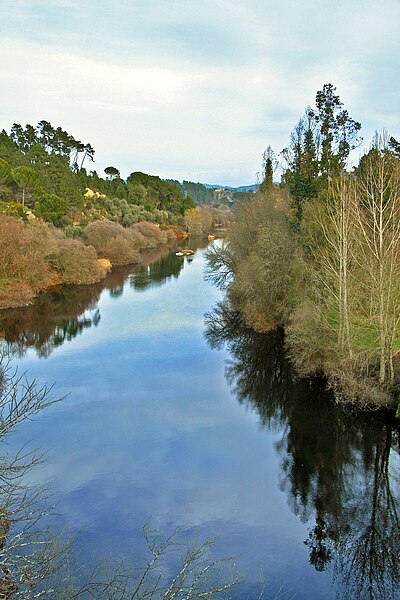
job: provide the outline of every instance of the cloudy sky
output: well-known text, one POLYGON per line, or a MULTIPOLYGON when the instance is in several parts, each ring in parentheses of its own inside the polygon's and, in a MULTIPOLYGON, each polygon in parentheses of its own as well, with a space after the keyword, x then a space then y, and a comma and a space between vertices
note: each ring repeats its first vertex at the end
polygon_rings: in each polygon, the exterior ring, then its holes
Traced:
POLYGON ((42 118, 62 127, 84 142, 90 142, 96 151, 94 168, 100 172, 108 165, 118 166, 123 177, 136 170, 171 178, 234 185, 253 183, 266 145, 271 145, 277 154, 287 145, 290 132, 307 105, 313 105, 316 91, 328 82, 333 83, 351 116, 362 123, 364 141, 368 144, 375 130, 385 128, 396 137, 400 137, 399 99, 400 17, 400 0, 205 0, 13 0, 1 0, 0 40, 0 69, 1 73, 0 126, 8 131, 14 122, 35 124, 42 118))

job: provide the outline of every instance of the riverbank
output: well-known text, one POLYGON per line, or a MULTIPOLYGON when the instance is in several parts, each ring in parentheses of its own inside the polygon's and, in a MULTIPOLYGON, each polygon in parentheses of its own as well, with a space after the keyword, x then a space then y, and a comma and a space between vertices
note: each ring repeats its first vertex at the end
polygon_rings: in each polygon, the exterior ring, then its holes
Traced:
MULTIPOLYGON (((383 237, 381 269, 377 263, 378 254, 368 250, 374 239, 365 238, 374 219, 361 193, 361 182, 343 180, 333 183, 330 197, 312 200, 304 204, 301 221, 294 212, 292 199, 285 188, 271 185, 254 199, 238 208, 225 245, 213 247, 208 253, 209 278, 224 289, 230 306, 240 312, 246 325, 258 332, 273 331, 280 327, 284 329, 287 353, 299 375, 308 377, 324 375, 338 402, 351 403, 366 409, 388 408, 399 411, 398 398, 400 372, 398 359, 400 332, 400 297, 397 276, 399 263, 395 260, 400 249, 400 240, 383 237)), ((384 236, 390 236, 391 223, 387 223, 384 236)))
POLYGON ((39 292, 58 285, 67 284, 89 285, 101 281, 113 266, 142 263, 142 253, 158 246, 173 242, 185 235, 177 229, 162 228, 157 224, 143 221, 126 228, 112 221, 95 221, 86 227, 81 238, 77 239, 68 238, 62 230, 38 221, 26 223, 9 216, 0 215, 0 309, 30 305, 39 292))

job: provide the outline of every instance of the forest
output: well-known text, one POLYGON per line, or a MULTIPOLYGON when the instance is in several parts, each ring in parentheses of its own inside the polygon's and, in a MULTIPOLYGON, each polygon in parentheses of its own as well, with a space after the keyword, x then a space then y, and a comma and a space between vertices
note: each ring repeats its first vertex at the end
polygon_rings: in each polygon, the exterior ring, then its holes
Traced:
POLYGON ((210 279, 226 290, 227 303, 240 313, 247 326, 261 332, 284 328, 287 351, 299 373, 305 376, 324 375, 338 398, 371 408, 397 406, 400 375, 400 143, 385 132, 375 135, 368 151, 363 154, 356 165, 348 167, 349 154, 361 145, 361 124, 350 117, 332 84, 326 84, 316 95, 314 108, 308 107, 290 135, 290 143, 280 154, 278 162, 271 147, 264 152, 263 181, 253 200, 238 205, 228 239, 220 248, 212 248, 208 253, 210 279), (282 172, 280 183, 274 182, 274 174, 280 162, 282 172))

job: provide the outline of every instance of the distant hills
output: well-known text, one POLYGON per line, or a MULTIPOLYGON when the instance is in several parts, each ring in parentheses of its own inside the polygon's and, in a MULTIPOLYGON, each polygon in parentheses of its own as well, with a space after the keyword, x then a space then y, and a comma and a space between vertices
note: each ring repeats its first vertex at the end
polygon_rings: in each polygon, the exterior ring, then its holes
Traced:
POLYGON ((203 183, 204 187, 211 189, 224 189, 234 191, 240 191, 238 192, 245 191, 243 192, 250 191, 257 191, 259 185, 257 184, 248 185, 244 186, 240 186, 236 187, 223 185, 213 184, 209 184, 203 183))
POLYGON ((168 179, 164 181, 177 186, 185 198, 192 200, 196 206, 203 205, 219 206, 224 205, 232 206, 238 201, 243 199, 247 195, 251 195, 258 189, 258 185, 252 185, 236 187, 230 186, 223 186, 215 184, 206 184, 195 182, 186 181, 180 182, 176 180, 168 179))

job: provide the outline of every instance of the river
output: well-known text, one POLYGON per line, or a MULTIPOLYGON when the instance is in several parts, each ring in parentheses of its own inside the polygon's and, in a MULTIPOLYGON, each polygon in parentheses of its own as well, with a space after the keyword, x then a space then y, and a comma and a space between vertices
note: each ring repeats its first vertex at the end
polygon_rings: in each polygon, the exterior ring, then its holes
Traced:
POLYGON ((29 473, 31 484, 47 484, 58 506, 51 523, 58 528, 67 527, 82 563, 93 566, 104 556, 132 563, 145 552, 143 524, 168 533, 180 525, 203 541, 215 536, 215 556, 233 556, 246 581, 231 595, 239 600, 251 597, 265 582, 265 598, 272 598, 280 589, 283 598, 307 599, 360 598, 398 598, 400 577, 398 560, 400 535, 399 436, 394 421, 386 414, 363 414, 335 405, 321 382, 298 379, 285 359, 282 334, 256 335, 247 330, 222 306, 214 310, 223 295, 204 280, 204 248, 195 246, 195 257, 176 257, 174 249, 157 249, 142 266, 118 269, 99 285, 56 288, 41 295, 34 306, 0 313, 0 326, 19 371, 43 383, 54 384, 52 396, 65 398, 20 427, 10 442, 15 449, 29 442, 47 452, 46 462, 29 473))

